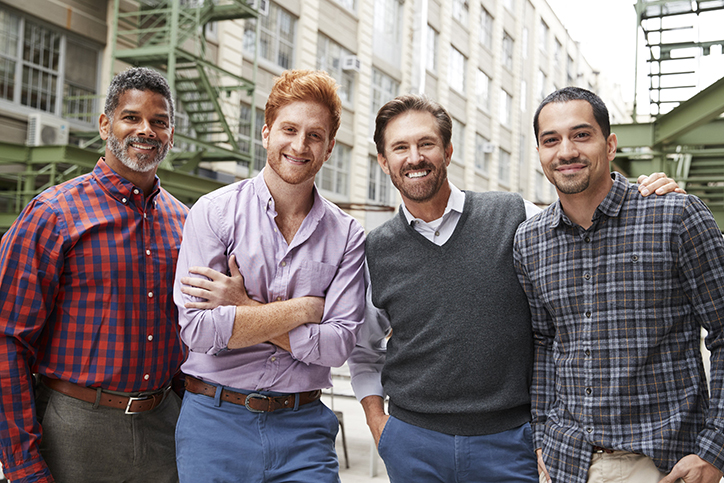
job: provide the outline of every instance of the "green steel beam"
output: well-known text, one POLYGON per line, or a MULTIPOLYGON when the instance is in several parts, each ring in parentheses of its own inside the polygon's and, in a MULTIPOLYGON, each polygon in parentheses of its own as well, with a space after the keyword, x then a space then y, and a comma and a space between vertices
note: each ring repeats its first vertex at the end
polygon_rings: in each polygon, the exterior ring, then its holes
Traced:
POLYGON ((674 143, 678 137, 706 123, 715 119, 724 112, 724 77, 690 99, 682 103, 668 113, 659 117, 655 123, 655 137, 653 145, 674 143))
POLYGON ((654 125, 651 123, 639 123, 637 124, 619 124, 611 126, 611 131, 617 135, 619 149, 624 148, 649 147, 654 146, 654 125))

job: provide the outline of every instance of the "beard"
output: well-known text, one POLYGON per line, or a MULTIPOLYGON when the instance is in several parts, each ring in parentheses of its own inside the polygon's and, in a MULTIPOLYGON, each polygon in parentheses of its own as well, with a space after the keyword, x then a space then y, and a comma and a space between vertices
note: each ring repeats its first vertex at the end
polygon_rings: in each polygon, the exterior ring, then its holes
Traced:
POLYGON ((430 200, 437 194, 447 178, 447 171, 445 163, 442 163, 439 168, 425 160, 414 166, 408 164, 403 166, 396 175, 391 172, 390 177, 393 184, 404 197, 415 202, 424 202, 430 200), (416 182, 412 185, 406 184, 409 180, 405 175, 407 172, 421 170, 430 170, 424 182, 416 182))
POLYGON ((108 147, 115 157, 122 162, 123 165, 134 171, 142 173, 148 172, 154 169, 161 163, 168 153, 169 145, 161 143, 159 140, 130 136, 126 138, 121 142, 114 134, 111 127, 107 142, 108 147), (139 153, 135 158, 130 156, 128 153, 129 148, 132 143, 147 144, 154 146, 156 155, 152 157, 150 153, 148 154, 139 153))
MULTIPOLYGON (((568 162, 556 164, 553 168, 552 174, 549 179, 552 184, 562 193, 567 195, 578 194, 588 189, 590 182, 590 176, 588 172, 584 173, 578 173, 571 175, 560 174, 555 170, 559 167, 571 164, 583 163, 579 158, 568 162)), ((587 166, 591 163, 585 163, 587 166)))

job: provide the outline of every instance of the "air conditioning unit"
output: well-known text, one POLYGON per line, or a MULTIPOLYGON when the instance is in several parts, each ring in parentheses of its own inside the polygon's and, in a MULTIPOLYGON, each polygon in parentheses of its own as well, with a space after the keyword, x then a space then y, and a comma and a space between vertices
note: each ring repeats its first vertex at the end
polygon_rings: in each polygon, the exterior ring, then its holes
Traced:
POLYGON ((68 144, 69 136, 69 125, 67 120, 45 113, 33 113, 28 115, 27 142, 28 146, 64 145, 68 144))
POLYGON ((483 153, 493 153, 495 149, 495 144, 491 142, 487 142, 483 143, 482 148, 483 153))
POLYGON ((361 62, 359 58, 355 55, 347 55, 342 58, 342 67, 343 71, 351 71, 360 72, 361 68, 361 62))
POLYGON ((251 3, 252 8, 257 9, 260 14, 264 16, 268 16, 269 12, 270 4, 270 0, 252 0, 251 3))

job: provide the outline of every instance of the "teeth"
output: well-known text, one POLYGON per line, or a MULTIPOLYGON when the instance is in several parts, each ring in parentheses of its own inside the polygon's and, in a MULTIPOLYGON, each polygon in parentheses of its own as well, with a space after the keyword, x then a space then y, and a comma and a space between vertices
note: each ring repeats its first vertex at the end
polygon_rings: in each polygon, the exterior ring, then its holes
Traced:
POLYGON ((423 177, 427 175, 427 171, 423 171, 419 172, 407 173, 406 177, 407 176, 409 178, 418 178, 423 177))
POLYGON ((154 149, 153 148, 153 146, 149 146, 137 144, 132 144, 133 147, 137 149, 148 150, 154 149))

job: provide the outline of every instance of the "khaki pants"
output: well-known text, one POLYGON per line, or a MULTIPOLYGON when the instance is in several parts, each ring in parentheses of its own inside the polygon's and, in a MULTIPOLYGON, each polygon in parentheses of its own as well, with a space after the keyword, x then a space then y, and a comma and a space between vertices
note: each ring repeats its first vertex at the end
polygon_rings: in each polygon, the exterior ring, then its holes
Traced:
POLYGON ((594 453, 588 473, 588 483, 657 483, 667 475, 659 471, 653 462, 649 457, 623 451, 616 451, 613 453, 594 453))

